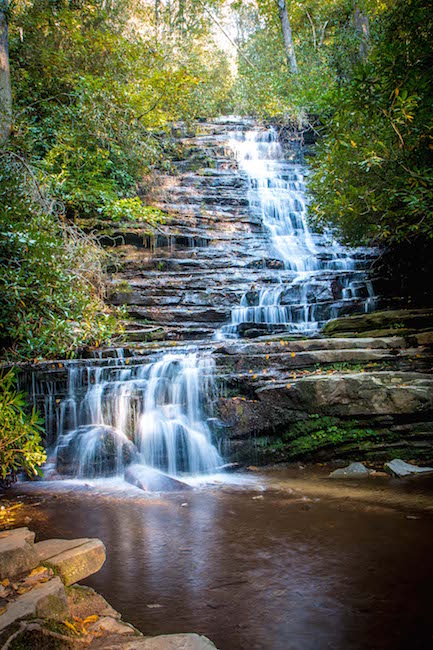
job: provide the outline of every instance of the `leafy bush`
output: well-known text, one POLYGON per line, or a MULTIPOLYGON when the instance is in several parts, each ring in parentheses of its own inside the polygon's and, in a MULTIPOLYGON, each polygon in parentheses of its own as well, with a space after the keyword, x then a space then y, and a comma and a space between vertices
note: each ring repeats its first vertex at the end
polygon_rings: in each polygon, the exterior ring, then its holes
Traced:
POLYGON ((386 12, 371 24, 372 45, 368 58, 354 66, 351 79, 337 92, 332 108, 332 118, 326 123, 325 136, 313 161, 314 171, 310 183, 314 199, 310 210, 312 218, 318 226, 334 226, 346 240, 357 243, 374 240, 382 244, 394 244, 419 239, 433 240, 433 78, 431 72, 433 64, 433 16, 430 5, 422 0, 397 0, 386 12))
POLYGON ((144 222, 154 226, 160 223, 164 223, 167 215, 160 210, 151 206, 143 205, 138 197, 118 199, 107 204, 101 211, 106 217, 114 221, 131 221, 144 222))
POLYGON ((25 403, 24 394, 16 391, 16 379, 13 371, 10 370, 0 378, 0 477, 3 483, 7 483, 14 478, 17 471, 23 470, 30 476, 42 475, 40 467, 46 460, 46 454, 41 444, 42 420, 34 408, 30 415, 25 412, 23 407, 25 403))
POLYGON ((0 342, 3 348, 11 348, 12 355, 27 358, 60 356, 71 357, 82 347, 108 342, 116 330, 116 317, 103 303, 105 254, 99 246, 72 226, 68 226, 55 212, 49 210, 52 206, 40 191, 28 172, 14 156, 4 153, 0 158, 3 166, 0 176, 0 342))

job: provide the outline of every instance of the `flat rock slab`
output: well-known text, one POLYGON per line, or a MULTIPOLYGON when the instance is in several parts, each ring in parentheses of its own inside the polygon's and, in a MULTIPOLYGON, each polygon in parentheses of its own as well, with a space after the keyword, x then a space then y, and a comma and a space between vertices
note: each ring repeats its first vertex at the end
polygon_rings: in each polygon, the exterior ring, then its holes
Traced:
POLYGON ((91 615, 97 615, 103 618, 107 617, 120 619, 121 615, 99 594, 90 587, 82 585, 75 585, 67 590, 67 598, 70 614, 83 620, 91 615))
POLYGON ((362 478, 368 478, 370 473, 368 469, 361 463, 352 463, 348 466, 343 468, 339 468, 334 471, 330 473, 329 478, 338 479, 349 478, 349 479, 353 478, 357 479, 362 478))
POLYGON ((113 645, 108 645, 104 646, 104 650, 112 650, 116 649, 127 650, 216 650, 216 647, 207 637, 192 633, 187 633, 183 634, 163 635, 153 637, 139 638, 119 644, 113 645))
POLYGON ((394 459, 388 463, 385 463, 384 468, 387 473, 393 476, 401 478, 409 476, 413 476, 423 474, 433 474, 433 467, 421 467, 407 463, 400 459, 394 459))
POLYGON ((9 603, 5 612, 0 617, 0 631, 18 620, 28 617, 47 618, 59 620, 63 620, 68 612, 66 596, 64 586, 59 577, 55 577, 47 582, 39 585, 35 587, 28 592, 18 597, 16 601, 9 603))
POLYGON ((47 567, 52 569, 56 575, 59 575, 65 585, 71 585, 99 571, 106 559, 106 552, 105 547, 102 541, 98 539, 83 538, 74 540, 58 540, 54 539, 41 542, 35 545, 36 551, 38 555, 40 563, 47 567))
POLYGON ((164 473, 144 465, 134 464, 126 469, 124 480, 145 491, 159 492, 162 491, 179 491, 192 490, 191 486, 164 473))
POLYGON ((38 555, 39 562, 41 563, 48 559, 60 554, 64 552, 83 545, 94 539, 92 538, 81 538, 69 540, 65 539, 57 539, 55 538, 42 541, 35 544, 35 549, 38 555))
POLYGON ((0 534, 0 580, 7 578, 12 578, 29 571, 36 567, 39 562, 34 546, 34 540, 35 534, 26 528, 17 528, 0 534))
POLYGON ((124 636, 136 636, 138 633, 136 629, 131 625, 112 617, 108 616, 106 617, 99 618, 96 622, 91 625, 90 630, 92 632, 100 632, 124 636))

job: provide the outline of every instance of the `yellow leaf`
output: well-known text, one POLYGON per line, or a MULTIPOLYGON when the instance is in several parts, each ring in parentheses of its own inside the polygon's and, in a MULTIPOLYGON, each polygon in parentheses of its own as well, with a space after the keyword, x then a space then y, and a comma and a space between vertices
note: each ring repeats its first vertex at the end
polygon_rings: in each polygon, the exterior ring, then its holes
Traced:
POLYGON ((292 352, 291 355, 292 358, 296 357, 295 356, 295 352, 292 352))
POLYGON ((252 373, 252 369, 250 369, 249 371, 250 375, 252 373))
POLYGON ((95 614, 89 616, 84 619, 83 624, 86 625, 90 623, 96 622, 99 618, 99 616, 95 614))
POLYGON ((66 627, 72 631, 78 636, 79 636, 79 633, 75 626, 76 625, 74 625, 66 620, 64 620, 63 623, 66 627))
POLYGON ((351 142, 352 147, 357 148, 357 145, 355 141, 351 140, 350 142, 351 142))
POLYGON ((2 581, 1 582, 0 584, 5 587, 8 587, 10 584, 10 580, 7 578, 2 581))
POLYGON ((4 614, 7 610, 7 607, 1 607, 0 610, 0 616, 4 614))
POLYGON ((257 374, 255 374, 251 377, 254 379, 258 378, 257 377, 257 374))
POLYGON ((289 389, 291 388, 291 384, 287 384, 286 388, 289 389))
POLYGON ((398 96, 399 94, 399 90, 397 87, 395 90, 395 95, 398 96))

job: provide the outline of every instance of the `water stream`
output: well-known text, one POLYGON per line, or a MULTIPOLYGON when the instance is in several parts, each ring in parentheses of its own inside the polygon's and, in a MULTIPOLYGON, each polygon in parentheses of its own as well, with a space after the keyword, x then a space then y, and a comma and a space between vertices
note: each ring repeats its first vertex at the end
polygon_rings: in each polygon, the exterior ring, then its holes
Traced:
MULTIPOLYGON (((132 361, 120 351, 116 358, 87 364, 66 364, 67 378, 66 394, 60 398, 55 386, 49 382, 42 388, 33 387, 33 394, 42 393, 47 405, 47 428, 52 437, 50 461, 56 473, 82 478, 122 476, 127 466, 133 463, 152 467, 174 476, 181 474, 196 475, 211 472, 224 463, 213 441, 209 424, 213 389, 213 361, 209 353, 186 349, 177 353, 160 353, 155 357, 132 361)), ((233 133, 231 148, 236 152, 240 173, 246 175, 249 185, 249 208, 265 232, 265 243, 272 262, 266 284, 252 287, 243 296, 239 306, 232 310, 231 323, 222 328, 222 336, 237 336, 239 325, 248 323, 274 326, 303 334, 314 334, 329 319, 340 315, 374 308, 373 288, 365 276, 369 257, 361 250, 353 251, 337 243, 330 235, 314 233, 308 225, 305 180, 306 168, 286 159, 273 127, 245 130, 245 125, 233 133)))
POLYGON ((270 254, 276 258, 273 285, 262 287, 253 285, 243 296, 239 306, 232 310, 231 323, 222 329, 223 334, 230 336, 237 335, 240 324, 249 323, 275 325, 288 331, 309 334, 316 332, 330 319, 344 314, 362 311, 367 312, 374 309, 375 299, 372 285, 366 276, 366 251, 362 249, 353 250, 339 244, 329 232, 320 234, 312 231, 307 222, 307 201, 305 183, 306 169, 303 165, 286 160, 275 129, 269 128, 233 132, 232 147, 236 153, 240 170, 248 176, 250 210, 258 216, 269 235, 270 254))
POLYGON ((72 363, 67 367, 67 394, 58 407, 57 426, 58 430, 52 458, 58 472, 79 477, 94 477, 122 475, 127 465, 133 462, 153 467, 174 476, 184 473, 195 475, 212 471, 223 463, 213 442, 208 420, 213 388, 213 361, 209 355, 191 351, 183 353, 167 353, 155 361, 146 364, 133 362, 120 356, 114 364, 77 366, 72 363))

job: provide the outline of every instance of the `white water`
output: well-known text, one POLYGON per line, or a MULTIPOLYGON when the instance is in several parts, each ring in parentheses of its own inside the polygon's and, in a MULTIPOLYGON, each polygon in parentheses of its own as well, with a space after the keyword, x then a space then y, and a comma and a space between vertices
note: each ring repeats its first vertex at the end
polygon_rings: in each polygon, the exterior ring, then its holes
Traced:
POLYGON ((242 297, 240 305, 232 310, 230 325, 223 327, 223 334, 235 336, 241 323, 255 323, 281 326, 288 331, 313 334, 328 320, 348 311, 368 311, 374 307, 374 294, 371 282, 366 281, 361 255, 355 260, 353 251, 339 244, 329 234, 321 235, 313 232, 308 226, 305 187, 305 168, 301 165, 286 161, 275 131, 272 127, 234 133, 231 145, 236 154, 240 170, 248 176, 250 209, 259 217, 270 238, 270 255, 280 262, 280 268, 274 271, 273 286, 264 288, 254 286, 242 297))
POLYGON ((61 432, 56 449, 57 467, 69 473, 71 466, 75 477, 91 476, 120 475, 131 460, 156 468, 173 475, 183 472, 193 475, 211 471, 222 465, 222 459, 213 444, 205 413, 213 386, 213 360, 207 355, 198 356, 195 352, 181 354, 166 354, 159 360, 146 365, 130 366, 121 358, 115 368, 90 366, 81 370, 70 366, 68 395, 61 405, 59 427, 61 432), (83 396, 83 384, 88 387, 83 396))

